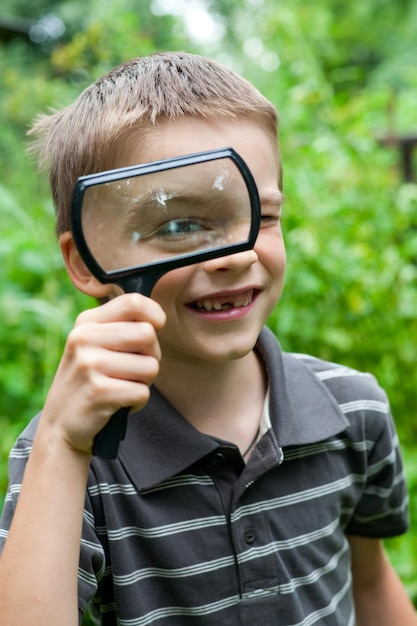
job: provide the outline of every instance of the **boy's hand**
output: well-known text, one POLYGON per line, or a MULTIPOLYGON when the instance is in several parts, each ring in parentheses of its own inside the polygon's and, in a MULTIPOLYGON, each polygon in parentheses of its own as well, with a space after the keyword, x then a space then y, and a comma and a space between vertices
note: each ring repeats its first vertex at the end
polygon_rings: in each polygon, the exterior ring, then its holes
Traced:
POLYGON ((67 340, 64 353, 45 405, 41 421, 43 428, 53 427, 51 431, 75 451, 91 453, 94 437, 105 425, 115 411, 125 405, 137 410, 143 408, 149 398, 149 388, 158 373, 161 354, 156 332, 165 325, 165 314, 156 302, 137 293, 121 295, 98 307, 84 312, 78 317, 76 323, 67 340))

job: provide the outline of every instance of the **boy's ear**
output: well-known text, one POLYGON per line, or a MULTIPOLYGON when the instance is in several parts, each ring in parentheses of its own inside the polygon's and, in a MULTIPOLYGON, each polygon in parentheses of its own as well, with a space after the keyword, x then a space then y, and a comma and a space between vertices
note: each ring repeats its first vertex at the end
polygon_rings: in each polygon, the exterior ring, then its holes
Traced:
POLYGON ((79 253, 75 243, 71 231, 66 231, 59 238, 59 243, 61 251, 66 267, 68 273, 72 282, 81 292, 99 299, 109 297, 115 288, 110 284, 102 284, 94 277, 86 266, 79 253))

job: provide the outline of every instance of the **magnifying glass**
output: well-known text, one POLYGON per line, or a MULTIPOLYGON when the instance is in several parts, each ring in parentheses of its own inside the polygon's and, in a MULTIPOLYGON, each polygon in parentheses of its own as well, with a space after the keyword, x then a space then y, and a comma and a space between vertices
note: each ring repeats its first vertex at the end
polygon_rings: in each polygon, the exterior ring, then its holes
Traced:
MULTIPOLYGON (((157 280, 172 269, 252 249, 256 240, 260 223, 260 206, 257 188, 249 168, 237 152, 230 147, 107 171, 79 178, 74 190, 71 209, 72 231, 75 243, 86 266, 100 282, 116 284, 126 292, 138 292, 150 297, 157 280)), ((123 407, 117 411, 95 439, 92 454, 111 459, 116 458, 119 444, 125 435, 129 407, 123 407)))

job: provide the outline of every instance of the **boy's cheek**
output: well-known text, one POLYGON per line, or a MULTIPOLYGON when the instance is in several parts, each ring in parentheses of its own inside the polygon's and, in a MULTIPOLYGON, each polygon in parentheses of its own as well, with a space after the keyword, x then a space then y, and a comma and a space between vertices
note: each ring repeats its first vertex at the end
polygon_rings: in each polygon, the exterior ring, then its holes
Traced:
POLYGON ((178 268, 170 271, 164 275, 158 280, 151 293, 151 298, 158 302, 166 314, 178 297, 183 297, 186 290, 186 286, 189 281, 196 266, 187 266, 189 267, 178 268))

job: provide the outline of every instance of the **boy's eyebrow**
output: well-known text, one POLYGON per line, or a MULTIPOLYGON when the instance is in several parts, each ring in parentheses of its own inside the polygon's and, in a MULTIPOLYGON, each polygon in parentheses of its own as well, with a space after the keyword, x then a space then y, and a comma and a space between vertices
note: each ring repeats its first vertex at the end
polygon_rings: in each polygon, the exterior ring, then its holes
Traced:
POLYGON ((182 192, 175 191, 170 193, 165 192, 159 193, 144 194, 142 197, 132 204, 127 213, 127 215, 137 213, 138 209, 142 212, 150 211, 154 212, 156 208, 164 209, 169 204, 186 204, 184 205, 194 204, 198 205, 207 202, 206 196, 204 194, 191 192, 190 191, 182 192))
MULTIPOLYGON (((145 194, 137 201, 133 203, 126 212, 126 220, 127 224, 132 222, 138 224, 138 218, 141 224, 147 224, 152 223, 152 221, 161 217, 169 217, 167 211, 171 210, 180 211, 186 215, 188 215, 191 208, 198 211, 200 207, 206 207, 209 199, 213 204, 213 199, 211 194, 204 194, 187 191, 185 193, 177 192, 170 194, 164 194, 163 196, 156 194, 145 194)), ((218 204, 218 197, 215 202, 218 204)), ((171 218, 176 216, 171 214, 171 218)))

